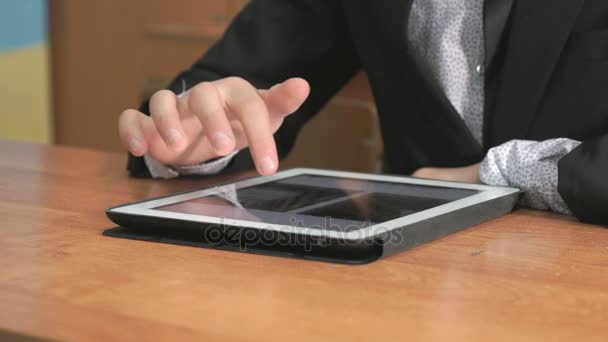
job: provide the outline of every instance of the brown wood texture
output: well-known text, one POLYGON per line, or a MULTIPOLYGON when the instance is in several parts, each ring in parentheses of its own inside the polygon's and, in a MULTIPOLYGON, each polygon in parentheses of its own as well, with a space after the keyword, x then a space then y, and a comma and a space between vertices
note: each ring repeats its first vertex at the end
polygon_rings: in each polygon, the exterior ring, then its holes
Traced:
POLYGON ((68 145, 112 151, 123 151, 117 136, 117 118, 124 109, 138 107, 150 80, 170 79, 189 66, 219 38, 243 2, 236 0, 201 1, 197 0, 136 0, 126 1, 116 0, 94 1, 66 0, 54 0, 49 2, 50 23, 50 35, 53 75, 54 127, 55 142, 68 145))
POLYGON ((280 340, 311 341, 400 340, 477 341, 608 341, 608 230, 552 214, 523 210, 369 265, 349 266, 108 238, 100 234, 113 224, 105 218, 104 210, 113 205, 207 185, 228 179, 159 181, 129 179, 124 171, 125 155, 1 141, 0 154, 0 329, 16 334, 63 340, 201 340, 264 341, 280 340))

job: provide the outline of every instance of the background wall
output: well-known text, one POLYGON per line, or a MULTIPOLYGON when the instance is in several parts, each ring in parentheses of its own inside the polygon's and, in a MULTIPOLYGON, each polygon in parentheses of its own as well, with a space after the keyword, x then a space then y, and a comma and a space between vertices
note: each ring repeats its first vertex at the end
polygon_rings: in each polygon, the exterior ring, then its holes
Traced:
POLYGON ((52 142, 51 126, 48 51, 47 36, 47 0, 0 0, 0 133, 0 137, 12 139, 40 142, 52 142))

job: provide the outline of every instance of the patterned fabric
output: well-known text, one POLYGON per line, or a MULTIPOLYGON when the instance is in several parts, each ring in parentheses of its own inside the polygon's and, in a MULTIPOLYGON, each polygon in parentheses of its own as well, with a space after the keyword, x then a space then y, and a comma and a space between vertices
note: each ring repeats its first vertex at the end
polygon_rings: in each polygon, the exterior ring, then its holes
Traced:
MULTIPOLYGON (((483 8, 484 0, 414 0, 408 26, 408 39, 418 57, 426 63, 423 67, 441 87, 452 105, 462 118, 476 140, 482 144, 484 97, 484 75, 483 8)), ((490 150, 480 166, 480 180, 486 184, 518 187, 526 192, 521 204, 533 208, 545 210, 549 209, 564 214, 572 214, 557 191, 558 177, 557 163, 560 159, 574 149, 580 142, 568 139, 553 139, 541 142, 516 140, 505 143, 490 150)), ((191 174, 211 175, 219 172, 225 168, 236 153, 209 163, 177 169, 166 167, 146 155, 145 160, 153 177, 158 178, 172 178, 182 174, 191 174)))
POLYGON ((558 169, 557 165, 559 160, 578 146, 580 142, 564 138, 547 140, 542 142, 521 140, 513 140, 491 149, 480 166, 480 178, 483 183, 495 185, 512 186, 525 190, 525 194, 522 200, 522 205, 544 210, 549 210, 568 215, 572 214, 557 191, 558 185, 558 169))
MULTIPOLYGON (((174 169, 160 162, 152 157, 148 153, 143 157, 146 165, 150 173, 153 178, 168 179, 179 177, 179 173, 174 169)), ((201 166, 206 164, 204 162, 201 166)), ((222 170, 219 168, 218 172, 222 170)))
POLYGON ((467 126, 477 141, 481 144, 484 106, 484 78, 481 67, 484 63, 483 16, 484 0, 414 0, 411 11, 408 28, 409 40, 419 60, 427 62, 424 66, 433 78, 441 87, 455 109, 463 118, 467 126))
POLYGON ((203 163, 199 165, 183 166, 176 166, 172 167, 163 164, 148 155, 144 155, 144 160, 153 178, 172 179, 180 176, 181 175, 214 175, 225 169, 233 158, 239 151, 235 151, 224 157, 216 159, 210 162, 203 163))

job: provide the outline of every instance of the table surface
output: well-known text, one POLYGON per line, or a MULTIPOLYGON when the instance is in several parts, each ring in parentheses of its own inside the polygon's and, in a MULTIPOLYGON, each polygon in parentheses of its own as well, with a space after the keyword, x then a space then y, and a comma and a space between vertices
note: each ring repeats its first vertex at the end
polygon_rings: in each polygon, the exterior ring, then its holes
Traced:
POLYGON ((0 140, 0 329, 13 333, 63 340, 205 339, 210 340, 380 340, 400 338, 413 340, 498 341, 608 340, 608 229, 579 223, 570 218, 541 212, 523 210, 368 265, 350 266, 102 237, 102 232, 113 225, 104 215, 106 207, 226 181, 226 178, 162 181, 129 179, 124 169, 125 155, 0 140))

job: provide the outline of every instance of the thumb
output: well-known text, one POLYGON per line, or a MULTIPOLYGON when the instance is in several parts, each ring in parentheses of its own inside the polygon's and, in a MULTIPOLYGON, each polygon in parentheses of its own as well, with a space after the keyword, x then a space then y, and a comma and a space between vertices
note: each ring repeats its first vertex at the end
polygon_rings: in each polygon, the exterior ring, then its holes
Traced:
POLYGON ((259 94, 266 104, 272 117, 284 117, 297 111, 307 98, 310 92, 310 87, 307 81, 301 78, 291 78, 282 83, 278 84, 267 90, 258 90, 259 94))

